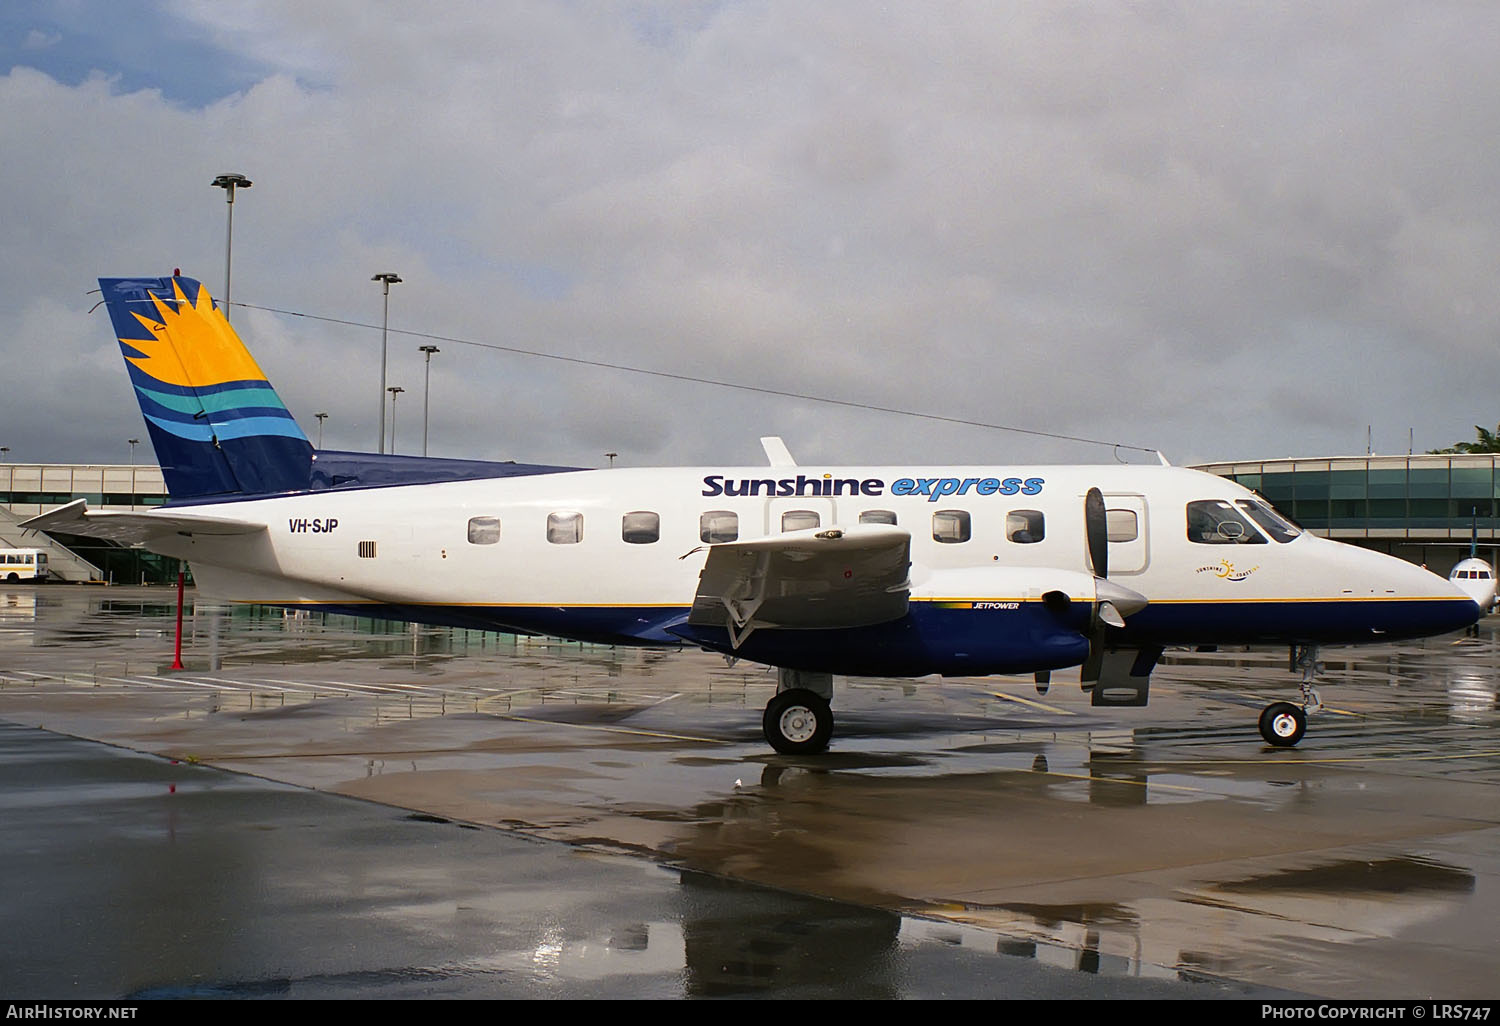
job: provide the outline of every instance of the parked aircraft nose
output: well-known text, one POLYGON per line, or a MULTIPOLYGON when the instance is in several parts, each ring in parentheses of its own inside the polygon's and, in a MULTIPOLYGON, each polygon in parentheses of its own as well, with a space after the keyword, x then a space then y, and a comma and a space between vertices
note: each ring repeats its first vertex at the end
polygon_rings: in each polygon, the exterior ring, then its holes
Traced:
POLYGON ((1460 561, 1448 578, 1449 582, 1471 597, 1486 612, 1495 604, 1496 592, 1496 582, 1493 570, 1487 562, 1474 557, 1470 557, 1460 561))

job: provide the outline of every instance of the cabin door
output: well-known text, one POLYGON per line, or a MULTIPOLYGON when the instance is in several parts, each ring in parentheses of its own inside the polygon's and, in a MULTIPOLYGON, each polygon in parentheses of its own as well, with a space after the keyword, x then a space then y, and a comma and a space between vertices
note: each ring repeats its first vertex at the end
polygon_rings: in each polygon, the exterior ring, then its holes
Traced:
POLYGON ((1149 564, 1149 519, 1145 496, 1134 493, 1104 493, 1108 531, 1108 567, 1110 578, 1143 573, 1149 564))

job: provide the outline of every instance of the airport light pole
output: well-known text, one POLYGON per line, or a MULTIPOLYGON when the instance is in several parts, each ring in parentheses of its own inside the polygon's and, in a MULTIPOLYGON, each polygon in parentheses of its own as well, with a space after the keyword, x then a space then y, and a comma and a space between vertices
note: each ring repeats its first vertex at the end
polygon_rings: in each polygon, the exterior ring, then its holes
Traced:
POLYGON ((318 443, 317 448, 321 451, 323 444, 323 428, 324 422, 330 415, 326 412, 317 412, 314 415, 318 422, 318 443))
POLYGON ((391 386, 386 389, 391 395, 391 421, 390 446, 389 453, 395 454, 396 422, 396 399, 399 394, 404 392, 404 388, 397 386, 391 386))
MULTIPOLYGON (((382 351, 381 356, 381 391, 378 395, 379 403, 379 423, 378 452, 385 453, 385 427, 384 392, 389 390, 387 386, 387 342, 389 295, 391 285, 402 281, 398 274, 387 272, 374 275, 371 280, 382 282, 383 288, 382 351)), ((394 393, 392 403, 394 416, 394 393)))
POLYGON ((130 463, 133 468, 135 465, 135 457, 134 455, 135 447, 139 442, 139 438, 131 438, 127 440, 130 447, 130 463))
POLYGON ((233 207, 236 188, 250 188, 253 184, 247 177, 238 173, 219 174, 210 184, 225 190, 228 213, 227 218, 225 280, 223 303, 225 318, 229 321, 230 311, 233 207))
POLYGON ((434 345, 423 345, 418 347, 420 352, 424 353, 426 357, 424 376, 423 438, 422 454, 425 458, 428 454, 429 401, 430 393, 430 367, 432 355, 441 351, 434 345))

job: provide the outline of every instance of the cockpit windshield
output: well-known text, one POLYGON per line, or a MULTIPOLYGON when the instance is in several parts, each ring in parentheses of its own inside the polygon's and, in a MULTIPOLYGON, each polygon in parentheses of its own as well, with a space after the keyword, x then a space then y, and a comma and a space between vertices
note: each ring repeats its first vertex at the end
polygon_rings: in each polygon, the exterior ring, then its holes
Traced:
POLYGON ((1190 542, 1205 544, 1266 544, 1267 540, 1232 504, 1224 500, 1201 500, 1188 503, 1186 510, 1187 518, 1187 537, 1190 542))
POLYGON ((1249 515, 1262 530, 1278 543, 1289 542, 1301 533, 1300 529, 1284 518, 1265 502, 1251 499, 1239 499, 1236 504, 1249 515))

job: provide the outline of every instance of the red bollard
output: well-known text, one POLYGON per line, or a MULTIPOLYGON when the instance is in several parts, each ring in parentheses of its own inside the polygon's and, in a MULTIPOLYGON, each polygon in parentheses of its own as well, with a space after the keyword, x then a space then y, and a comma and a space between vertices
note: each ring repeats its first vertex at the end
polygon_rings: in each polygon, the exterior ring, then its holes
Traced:
POLYGON ((178 576, 175 651, 172 669, 184 669, 181 659, 183 610, 184 598, 184 572, 180 568, 178 576))

